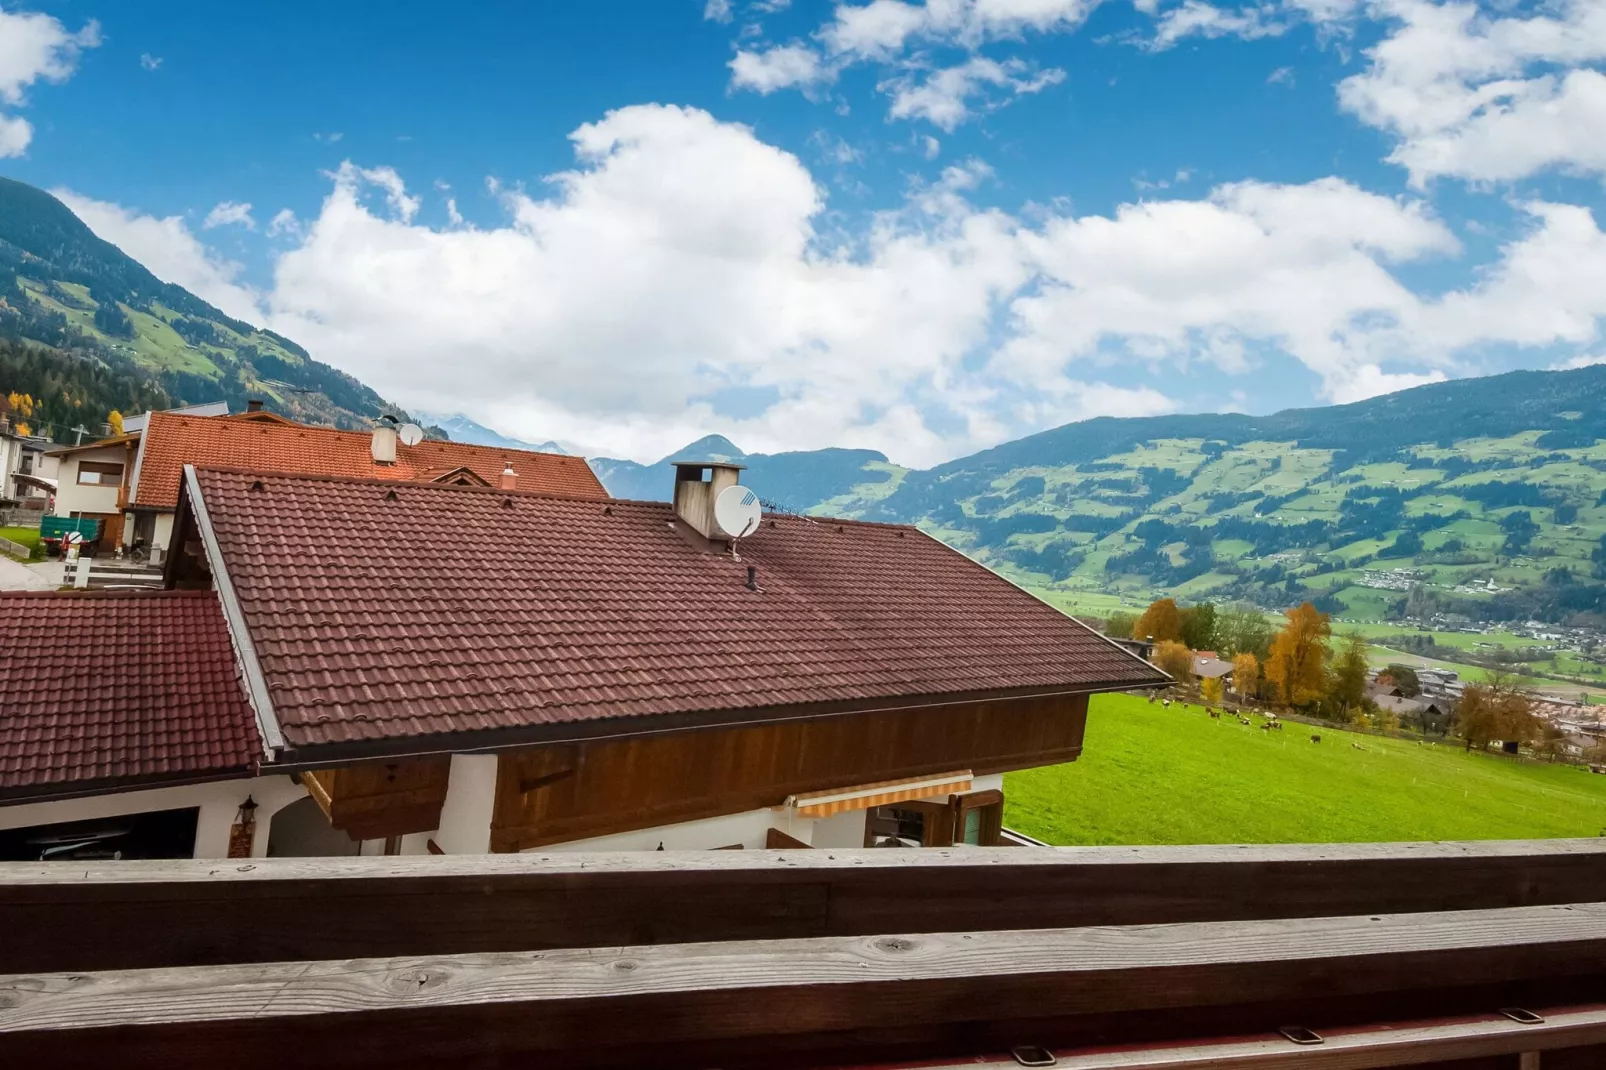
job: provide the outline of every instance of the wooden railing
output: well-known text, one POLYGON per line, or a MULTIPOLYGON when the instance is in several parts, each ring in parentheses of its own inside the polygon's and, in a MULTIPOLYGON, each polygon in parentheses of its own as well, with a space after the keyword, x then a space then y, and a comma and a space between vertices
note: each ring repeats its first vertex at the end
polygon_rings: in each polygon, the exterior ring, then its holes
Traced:
POLYGON ((1475 1070, 1606 1067, 1606 842, 1592 841, 1249 847, 724 852, 0 865, 0 1060, 18 1065, 217 1066, 505 1066, 823 1066, 910 1059, 1016 1066, 1009 1049, 1036 1044, 1078 1070, 1203 1067, 1338 1070, 1410 1065, 1475 1070), (1291 1024, 1317 1031, 1323 1042, 1301 1047, 1276 1031, 1291 1024), (1544 1019, 1523 1025, 1500 1012, 1517 1006, 1544 1019))

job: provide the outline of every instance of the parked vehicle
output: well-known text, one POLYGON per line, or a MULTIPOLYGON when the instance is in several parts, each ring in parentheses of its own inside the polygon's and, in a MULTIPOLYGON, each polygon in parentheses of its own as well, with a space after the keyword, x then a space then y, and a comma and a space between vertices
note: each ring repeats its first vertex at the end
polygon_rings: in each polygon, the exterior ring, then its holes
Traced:
POLYGON ((41 519, 40 538, 49 556, 57 556, 61 553, 63 539, 75 532, 81 536, 80 552, 91 556, 97 551, 103 528, 102 521, 94 518, 45 516, 41 519))

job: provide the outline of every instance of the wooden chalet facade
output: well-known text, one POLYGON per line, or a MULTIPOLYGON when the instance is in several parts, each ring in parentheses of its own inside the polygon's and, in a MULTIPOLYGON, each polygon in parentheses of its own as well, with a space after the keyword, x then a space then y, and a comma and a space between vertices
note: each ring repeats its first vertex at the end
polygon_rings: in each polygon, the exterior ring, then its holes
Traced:
MULTIPOLYGON (((182 778, 117 780, 117 769, 71 771, 0 789, 0 857, 20 858, 67 835, 53 826, 196 805, 194 855, 501 854, 521 851, 988 845, 1001 842, 1004 772, 1076 759, 1092 692, 1165 684, 1160 671, 912 527, 777 516, 735 547, 713 529, 705 508, 515 491, 474 481, 421 482, 185 468, 164 592, 143 597, 141 611, 160 617, 182 601, 209 635, 211 696, 256 750, 247 770, 194 755, 182 778)), ((53 725, 67 732, 74 717, 106 735, 105 753, 125 753, 115 726, 195 715, 187 652, 152 643, 125 667, 135 699, 120 700, 114 672, 94 709, 44 702, 51 678, 75 671, 43 644, 25 674, 0 678, 12 705, 40 707, 11 747, 25 766, 53 725), (135 685, 154 671, 173 686, 160 692, 135 685)), ((679 490, 701 502, 734 468, 707 464, 683 473, 679 490)), ((182 735, 182 721, 142 733, 147 741, 182 735)), ((162 768, 161 746, 149 744, 146 766, 162 768)), ((0 770, 8 746, 0 714, 0 770)))

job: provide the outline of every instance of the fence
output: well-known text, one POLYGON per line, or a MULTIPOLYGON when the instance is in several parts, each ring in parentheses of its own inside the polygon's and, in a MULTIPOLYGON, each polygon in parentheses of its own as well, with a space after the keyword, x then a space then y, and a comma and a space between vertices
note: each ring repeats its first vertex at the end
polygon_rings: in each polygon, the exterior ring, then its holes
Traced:
POLYGON ((163 585, 163 570, 158 566, 120 562, 81 555, 77 561, 66 563, 63 582, 80 589, 122 588, 139 588, 160 589, 163 585))
POLYGON ((926 1067, 1056 1065, 1067 1070, 1346 1070, 1409 1066, 1464 1070, 1581 1070, 1606 1064, 1606 842, 1532 842, 895 851, 773 851, 56 863, 0 864, 0 1060, 12 1065, 154 1067, 212 1064, 273 1070, 315 1061, 345 1067, 774 1067, 863 1066, 918 1060, 926 1067))
POLYGON ((0 527, 18 527, 36 529, 40 527, 44 511, 21 508, 0 508, 0 527))

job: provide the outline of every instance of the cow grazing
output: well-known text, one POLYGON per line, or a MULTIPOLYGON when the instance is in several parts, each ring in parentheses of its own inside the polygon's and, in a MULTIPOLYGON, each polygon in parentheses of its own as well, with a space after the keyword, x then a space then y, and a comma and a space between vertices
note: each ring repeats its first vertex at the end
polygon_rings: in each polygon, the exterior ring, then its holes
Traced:
POLYGON ((1321 736, 1318 734, 1312 734, 1310 737, 1310 742, 1318 744, 1321 742, 1321 736))

